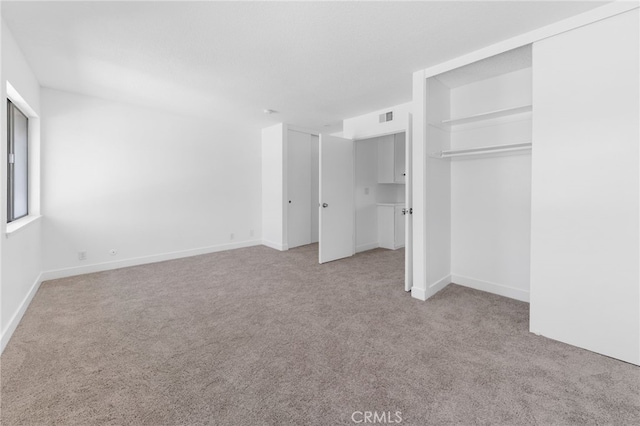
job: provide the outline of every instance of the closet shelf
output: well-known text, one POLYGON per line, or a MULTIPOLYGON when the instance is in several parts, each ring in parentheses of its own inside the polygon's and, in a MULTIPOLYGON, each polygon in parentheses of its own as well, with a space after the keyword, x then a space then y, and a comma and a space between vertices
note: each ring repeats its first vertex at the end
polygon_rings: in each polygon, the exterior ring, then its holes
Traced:
POLYGON ((474 122, 509 116, 532 111, 532 105, 525 105, 512 108, 502 109, 474 115, 452 119, 445 120, 441 121, 442 125, 450 127, 452 126, 474 122))
POLYGON ((479 155, 497 153, 503 153, 519 151, 531 150, 532 146, 532 143, 526 143, 508 144, 487 146, 475 148, 467 149, 453 150, 441 151, 434 153, 430 156, 437 159, 443 159, 455 157, 479 155))

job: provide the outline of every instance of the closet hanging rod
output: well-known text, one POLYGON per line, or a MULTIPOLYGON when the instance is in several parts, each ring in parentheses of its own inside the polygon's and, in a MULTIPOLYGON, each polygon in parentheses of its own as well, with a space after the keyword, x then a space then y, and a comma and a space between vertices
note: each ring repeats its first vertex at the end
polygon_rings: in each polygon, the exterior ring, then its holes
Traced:
POLYGON ((532 147, 532 143, 526 143, 508 144, 487 146, 468 149, 452 150, 440 151, 435 153, 430 157, 441 159, 462 156, 466 156, 486 154, 530 150, 532 147))

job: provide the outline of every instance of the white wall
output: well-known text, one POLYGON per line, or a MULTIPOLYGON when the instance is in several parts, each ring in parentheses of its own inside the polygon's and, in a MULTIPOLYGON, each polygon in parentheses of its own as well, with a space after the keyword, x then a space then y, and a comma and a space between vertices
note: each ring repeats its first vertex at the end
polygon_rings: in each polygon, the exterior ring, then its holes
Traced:
MULTIPOLYGON (((414 204, 414 226, 419 219, 416 213, 415 209, 424 209, 425 243, 424 263, 425 267, 425 277, 424 281, 419 280, 414 273, 414 284, 415 292, 412 288, 412 296, 423 299, 430 297, 449 283, 451 279, 451 166, 450 162, 432 158, 428 155, 434 152, 450 149, 451 143, 449 132, 439 127, 442 120, 450 118, 450 90, 433 77, 426 80, 426 122, 432 125, 427 125, 425 131, 426 136, 424 146, 427 156, 424 165, 420 164, 419 168, 424 168, 424 178, 423 185, 414 185, 413 192, 414 204), (424 203, 421 207, 416 192, 424 189, 424 203)), ((414 139, 414 157, 423 149, 417 150, 414 139)), ((421 265, 422 261, 417 262, 414 255, 414 266, 421 265)), ((414 161, 414 174, 416 165, 414 161)))
MULTIPOLYGON (((531 154, 517 155, 512 153, 504 156, 479 156, 451 161, 451 269, 453 282, 525 301, 529 301, 531 208, 531 154)), ((451 117, 463 117, 506 108, 531 104, 531 69, 527 68, 456 88, 451 90, 451 117)), ((451 149, 465 149, 492 145, 531 142, 531 113, 526 113, 500 120, 458 126, 451 133, 451 149)))
POLYGON ((548 337, 640 365, 640 196, 639 64, 639 14, 637 9, 534 43, 533 92, 534 96, 531 276, 531 331, 548 337))
MULTIPOLYGON (((6 114, 7 80, 36 114, 40 116, 40 86, 13 37, 2 20, 2 36, 1 40, 2 56, 2 64, 0 84, 2 93, 1 120, 2 149, 0 149, 0 184, 2 191, 0 206, 0 258, 1 262, 0 283, 0 321, 2 333, 0 350, 3 350, 25 311, 39 284, 39 277, 41 270, 41 222, 35 221, 8 236, 5 235, 7 218, 6 211, 7 161, 6 142, 7 138, 6 127, 6 114)), ((34 162, 30 162, 30 192, 37 188, 38 171, 33 169, 34 162)), ((32 124, 37 120, 30 119, 30 154, 32 158, 37 152, 37 146, 31 145, 34 136, 32 124)), ((30 211, 34 210, 34 200, 30 199, 30 211)))
POLYGON ((260 239, 260 133, 209 120, 196 119, 60 91, 42 89, 43 176, 42 202, 44 241, 44 269, 63 275, 201 253, 254 244, 260 239), (78 260, 78 251, 86 251, 87 260, 78 260), (115 257, 109 254, 110 249, 117 249, 115 257))
POLYGON ((343 120, 343 128, 342 137, 354 140, 359 139, 363 139, 402 132, 406 131, 408 124, 408 114, 412 112, 413 102, 407 103, 376 111, 359 116, 343 120), (389 111, 393 112, 393 120, 388 122, 380 123, 378 115, 389 111))

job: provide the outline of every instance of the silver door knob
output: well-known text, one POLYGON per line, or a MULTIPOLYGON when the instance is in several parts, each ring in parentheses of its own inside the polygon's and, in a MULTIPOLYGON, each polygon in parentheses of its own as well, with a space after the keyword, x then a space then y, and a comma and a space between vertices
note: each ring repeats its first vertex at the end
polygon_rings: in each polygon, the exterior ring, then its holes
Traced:
POLYGON ((328 206, 328 204, 327 203, 323 203, 322 206, 323 208, 327 208, 328 206))

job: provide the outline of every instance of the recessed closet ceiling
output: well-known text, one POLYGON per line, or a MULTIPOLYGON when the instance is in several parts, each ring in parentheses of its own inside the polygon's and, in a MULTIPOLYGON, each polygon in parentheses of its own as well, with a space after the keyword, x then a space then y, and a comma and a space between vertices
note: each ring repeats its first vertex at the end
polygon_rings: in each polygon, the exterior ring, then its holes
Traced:
POLYGON ((237 2, 14 2, 2 1, 2 16, 43 86, 116 100, 199 115, 258 128, 280 121, 317 128, 330 123, 333 129, 342 119, 411 100, 411 73, 508 38, 600 6, 605 2, 493 2, 237 2), (267 107, 280 113, 266 116, 261 112, 267 107))

